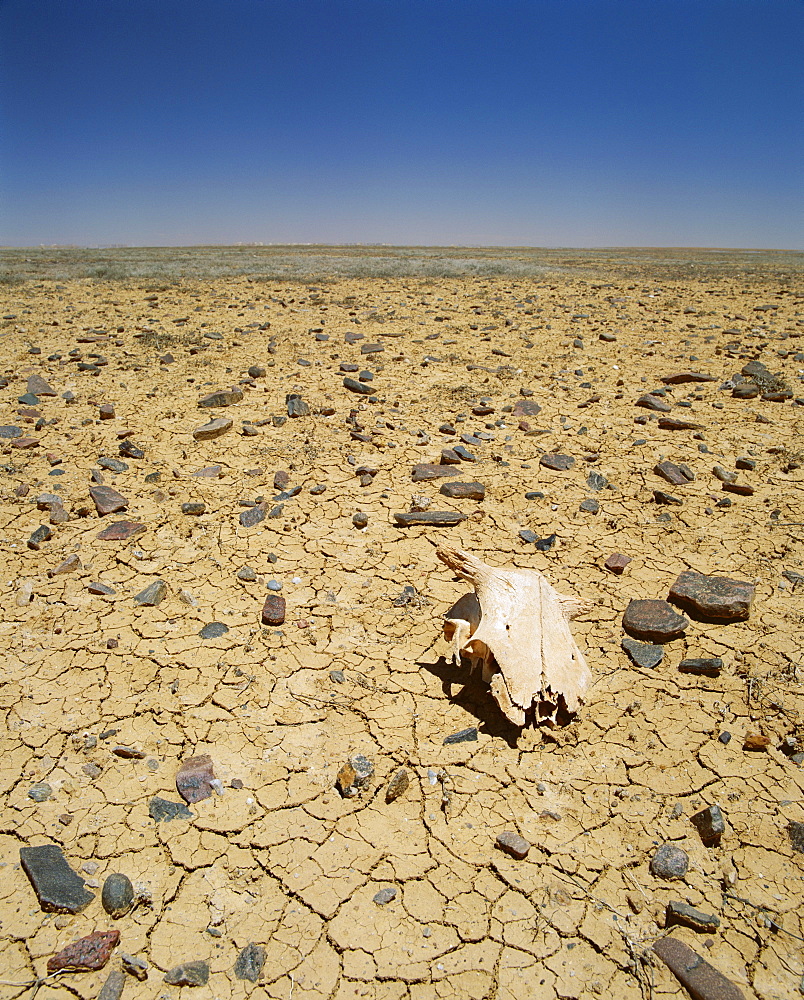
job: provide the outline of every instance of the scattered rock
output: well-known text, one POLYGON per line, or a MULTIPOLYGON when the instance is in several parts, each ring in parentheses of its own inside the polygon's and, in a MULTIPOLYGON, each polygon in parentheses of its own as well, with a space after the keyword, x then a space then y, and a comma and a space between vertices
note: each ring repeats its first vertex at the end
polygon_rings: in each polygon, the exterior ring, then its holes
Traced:
POLYGON ((505 831, 497 835, 495 843, 498 848, 516 859, 521 860, 527 857, 531 844, 525 839, 517 833, 510 831, 505 831))
POLYGON ((310 406, 297 394, 291 394, 286 397, 286 403, 287 413, 289 417, 296 418, 310 415, 310 406))
POLYGON ((680 574, 670 588, 669 600, 683 608, 693 615, 718 622, 730 622, 744 620, 748 618, 755 591, 754 584, 724 577, 710 576, 691 571, 685 571, 680 574))
POLYGON ((754 732, 750 732, 745 735, 743 743, 743 749, 747 751, 757 752, 762 751, 766 751, 770 745, 770 739, 766 736, 754 732))
POLYGON ((658 412, 670 412, 672 408, 670 404, 663 398, 653 394, 649 393, 642 396, 637 400, 635 405, 641 407, 649 409, 658 412))
POLYGON ((246 945, 239 953, 234 966, 233 971, 236 978, 256 983, 259 979, 266 959, 266 951, 264 947, 253 942, 246 945))
POLYGON ((681 661, 678 668, 680 672, 703 676, 715 677, 719 675, 723 666, 723 662, 721 658, 717 657, 711 658, 690 658, 681 661))
POLYGON ((174 967, 165 974, 164 982, 170 985, 197 987, 205 985, 209 982, 210 971, 208 961, 195 960, 174 967))
POLYGON ((354 756, 342 766, 337 775, 336 784, 343 798, 353 797, 370 785, 374 770, 374 766, 364 755, 359 754, 354 756))
POLYGON ((575 464, 575 459, 570 456, 557 454, 543 454, 538 462, 541 466, 554 471, 569 471, 575 464))
POLYGON ((169 822, 177 818, 186 819, 192 819, 192 814, 183 802, 175 802, 164 799, 158 796, 154 796, 150 801, 149 806, 149 815, 156 822, 169 822))
POLYGON ((95 581, 88 584, 87 588, 89 592, 95 595, 106 596, 113 596, 117 593, 113 588, 99 581, 95 581))
POLYGON ((285 622, 286 607, 286 603, 284 598, 275 594, 269 594, 266 598, 263 606, 261 618, 263 624, 269 626, 276 626, 281 625, 285 622))
POLYGON ((59 394, 39 375, 34 373, 28 377, 26 389, 27 393, 35 395, 39 397, 55 397, 59 394))
POLYGON ((600 504, 596 499, 588 498, 583 500, 579 506, 579 511, 587 513, 597 514, 600 509, 600 504))
POLYGON ((46 782, 41 782, 32 786, 28 791, 28 797, 38 803, 48 800, 52 796, 53 792, 52 787, 46 782))
POLYGON ((222 623, 218 622, 212 622, 202 627, 202 628, 199 632, 200 637, 204 639, 213 639, 221 637, 229 632, 229 627, 222 623))
POLYGON ((679 466, 669 461, 658 462, 653 471, 662 478, 673 485, 681 486, 686 485, 695 478, 693 473, 684 465, 679 466))
POLYGON ((352 392, 363 395, 369 395, 373 394, 374 390, 372 386, 363 383, 350 377, 346 376, 343 380, 343 386, 352 392))
POLYGON ((389 781, 386 790, 385 797, 386 803, 390 803, 400 797, 408 789, 410 782, 410 775, 406 768, 399 768, 389 781))
POLYGON ((752 496, 755 492, 755 488, 747 484, 731 483, 724 482, 721 487, 723 491, 745 496, 752 496))
POLYGON ((103 516, 126 509, 128 505, 128 501, 118 492, 110 487, 101 485, 91 486, 89 491, 99 516, 103 516))
POLYGON ((47 970, 49 974, 64 969, 98 970, 104 967, 108 961, 114 948, 119 941, 120 935, 118 930, 103 932, 96 932, 86 936, 72 943, 50 958, 47 963, 47 970))
POLYGON ((130 521, 118 521, 109 525, 97 534, 96 538, 100 540, 127 540, 136 536, 146 531, 146 526, 142 523, 130 521))
POLYGON ((135 978, 140 981, 145 981, 148 976, 148 964, 144 959, 121 952, 118 957, 119 957, 124 971, 135 978))
POLYGON ((226 407, 239 402, 243 399, 243 392, 238 388, 234 388, 230 390, 221 390, 211 393, 199 400, 197 404, 199 408, 211 408, 226 407))
POLYGON ((787 826, 787 831, 791 847, 795 852, 804 854, 804 822, 790 821, 787 826))
POLYGON ((444 745, 448 745, 466 742, 478 741, 478 731, 477 727, 469 727, 447 736, 443 741, 444 745))
POLYGON ((351 519, 354 526, 361 529, 367 527, 369 519, 367 514, 363 512, 356 512, 351 519))
POLYGON ((746 1000, 745 993, 685 943, 673 937, 665 937, 656 942, 652 949, 671 970, 682 985, 686 988, 693 1000, 746 1000))
POLYGON ((617 575, 621 575, 632 559, 626 555, 619 553, 612 553, 606 560, 604 564, 605 568, 617 575))
POLYGON ((193 516, 198 516, 203 515, 206 511, 206 505, 202 502, 188 502, 181 505, 181 510, 184 515, 193 516))
POLYGON ((666 385, 671 385, 687 383, 703 383, 717 381, 716 376, 706 374, 697 372, 688 372, 690 371, 660 377, 660 381, 666 385))
POLYGON ((702 933, 713 933, 720 927, 720 921, 717 916, 704 913, 685 903, 677 901, 672 901, 667 904, 666 915, 666 926, 681 925, 702 933))
POLYGON ((445 527, 457 525, 466 519, 469 515, 456 512, 440 511, 429 511, 427 512, 407 512, 397 513, 393 515, 395 522, 402 527, 407 527, 420 525, 424 526, 445 527))
POLYGON ((98 1000, 120 1000, 125 986, 125 977, 124 972, 120 969, 113 969, 109 974, 104 983, 98 996, 98 1000))
POLYGON ((683 505, 683 501, 671 494, 657 489, 653 491, 653 494, 655 502, 665 505, 683 505))
POLYGON ((380 906, 385 905, 395 899, 398 891, 394 886, 388 886, 378 891, 373 897, 373 901, 380 906))
POLYGON ((134 900, 134 890, 131 882, 126 874, 112 873, 105 879, 102 890, 101 899, 104 910, 114 918, 119 918, 125 915, 131 910, 134 900))
POLYGON ((716 804, 702 810, 691 817, 691 821, 698 831, 702 842, 706 846, 718 846, 725 830, 725 825, 721 810, 716 804))
POLYGON ((541 412, 541 408, 539 404, 532 400, 520 399, 514 404, 512 412, 512 417, 517 417, 536 416, 541 412))
POLYGON ((414 466, 412 474, 412 481, 416 482, 429 481, 447 476, 454 476, 458 474, 458 470, 448 465, 439 465, 422 463, 414 466))
POLYGON ((443 484, 440 488, 440 493, 451 498, 476 500, 481 501, 485 499, 485 486, 476 482, 451 482, 443 484))
POLYGON ((266 514, 265 508, 261 505, 257 505, 246 509, 239 514, 239 521, 242 526, 248 528, 253 527, 265 520, 266 514))
POLYGON ((181 764, 175 779, 176 787, 180 795, 189 805, 210 797, 213 793, 215 778, 211 756, 204 754, 190 757, 181 764))
POLYGON ((20 861, 25 872, 32 884, 42 909, 46 912, 62 912, 79 913, 96 897, 86 890, 84 880, 70 868, 60 848, 55 843, 37 846, 20 848, 20 861))
POLYGON ((659 600, 631 600, 622 619, 623 628, 635 637, 658 643, 667 642, 682 635, 690 622, 683 616, 678 614, 667 602, 659 600))
POLYGON ((624 637, 621 641, 622 647, 637 666, 647 669, 653 669, 662 661, 664 653, 662 646, 643 643, 629 637, 624 637))
POLYGON ((664 844, 658 848, 650 862, 650 871, 655 877, 667 880, 672 880, 684 878, 689 868, 689 858, 685 851, 673 844, 664 844))
POLYGON ((162 579, 156 579, 133 598, 134 602, 140 606, 156 606, 160 604, 167 594, 168 590, 167 584, 162 579))
POLYGON ((193 438, 198 441, 212 440, 219 437, 228 431, 233 426, 233 422, 232 418, 222 417, 213 420, 197 428, 193 432, 193 438))

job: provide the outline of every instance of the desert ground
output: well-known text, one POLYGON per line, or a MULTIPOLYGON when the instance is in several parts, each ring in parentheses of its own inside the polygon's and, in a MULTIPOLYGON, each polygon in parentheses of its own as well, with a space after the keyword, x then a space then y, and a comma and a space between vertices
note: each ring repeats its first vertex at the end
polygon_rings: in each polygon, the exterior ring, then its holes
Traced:
POLYGON ((642 1000, 693 996, 788 1000, 804 991, 804 441, 804 254, 742 251, 613 251, 243 247, 176 250, 0 250, 0 487, 3 671, 0 680, 0 998, 276 998, 280 1000, 642 1000), (435 556, 444 543, 499 567, 538 569, 558 591, 593 605, 570 625, 594 678, 580 713, 558 727, 510 724, 479 675, 449 661, 443 615, 470 588, 435 556), (726 578, 751 595, 748 612, 671 604, 687 621, 651 652, 622 621, 630 601, 664 600, 682 572, 726 578), (101 969, 52 971, 48 960, 80 938, 113 930, 101 969), (666 939, 686 944, 707 962, 704 985, 686 987, 652 946, 666 939), (45 845, 64 858, 38 878, 25 852, 45 845), (448 524, 398 523, 410 510, 467 515, 448 524), (350 760, 362 754, 374 769, 361 788, 349 784, 350 760), (130 879, 116 910, 103 889, 111 873, 130 879), (443 494, 455 482, 480 483, 482 500, 443 494), (505 832, 531 845, 523 858, 497 844, 505 832), (722 833, 708 837, 700 814, 723 821, 722 833))

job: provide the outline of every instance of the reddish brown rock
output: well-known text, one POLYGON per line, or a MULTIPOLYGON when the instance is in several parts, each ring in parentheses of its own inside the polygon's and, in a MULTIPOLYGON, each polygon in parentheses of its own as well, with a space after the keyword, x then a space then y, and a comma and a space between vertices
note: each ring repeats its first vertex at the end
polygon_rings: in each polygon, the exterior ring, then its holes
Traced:
POLYGON ((660 377, 660 381, 666 385, 671 385, 687 383, 702 383, 716 381, 716 376, 695 372, 691 372, 687 371, 667 376, 660 377))
POLYGON ((749 496, 753 495, 755 491, 754 487, 746 484, 732 483, 724 482, 721 488, 723 491, 745 496, 749 496))
POLYGON ((192 757, 183 762, 177 773, 175 781, 178 792, 187 803, 191 804, 210 797, 213 792, 215 778, 211 756, 204 754, 192 757))
POLYGON ((666 937, 653 944, 653 950, 670 969, 694 1000, 746 1000, 745 995, 738 987, 687 945, 681 941, 671 937, 666 937))
POLYGON ((673 485, 679 486, 688 484, 695 477, 686 466, 678 466, 669 461, 658 462, 653 471, 662 478, 673 485))
POLYGON ((606 560, 604 564, 605 568, 617 575, 621 575, 632 559, 626 555, 619 553, 612 553, 606 560))
POLYGON ((701 430, 703 425, 696 423, 673 418, 659 418, 658 425, 660 429, 675 430, 701 430))
POLYGON ((98 970, 104 967, 108 961, 114 948, 119 942, 120 934, 118 930, 103 932, 95 932, 72 943, 50 958, 47 963, 47 972, 52 973, 64 969, 98 970))
POLYGON ((622 619, 623 628, 635 637, 658 643, 667 642, 682 635, 689 623, 685 617, 677 613, 666 601, 656 600, 631 600, 622 619))
POLYGON ((731 622, 744 620, 748 618, 755 591, 754 585, 748 582, 724 577, 704 575, 693 571, 685 571, 679 575, 670 588, 668 599, 695 616, 718 622, 731 622))
POLYGON ((441 486, 440 493, 451 498, 478 500, 483 500, 485 497, 485 486, 477 482, 450 482, 441 486))
POLYGON ((531 416, 538 415, 541 411, 541 407, 535 401, 522 399, 513 405, 512 416, 516 417, 531 416))
POLYGON ((146 526, 138 522, 126 521, 118 521, 101 530, 95 537, 100 540, 126 540, 140 534, 146 530, 146 526))
POLYGON ((11 441, 11 446, 14 448, 24 450, 31 449, 39 446, 39 440, 31 437, 21 437, 11 441))
POLYGON ((274 474, 273 483, 274 489, 281 491, 286 490, 290 482, 290 476, 288 472, 284 470, 279 470, 274 474))
POLYGON ((98 515, 103 516, 126 509, 128 505, 128 501, 118 492, 110 487, 101 485, 98 485, 90 487, 90 495, 95 504, 98 515))
POLYGON ((750 732, 745 736, 743 744, 743 749, 749 751, 765 751, 769 746, 771 741, 768 737, 754 732, 750 732))
POLYGON ((458 474, 458 469, 450 465, 441 465, 422 463, 414 466, 412 474, 412 478, 413 482, 417 482, 428 481, 447 476, 454 476, 458 474))
POLYGON ((285 622, 286 604, 284 597, 274 594, 270 594, 266 597, 262 612, 262 624, 272 626, 281 625, 285 622))
POLYGON ((58 394, 39 374, 32 374, 27 381, 26 391, 40 397, 54 397, 58 394))

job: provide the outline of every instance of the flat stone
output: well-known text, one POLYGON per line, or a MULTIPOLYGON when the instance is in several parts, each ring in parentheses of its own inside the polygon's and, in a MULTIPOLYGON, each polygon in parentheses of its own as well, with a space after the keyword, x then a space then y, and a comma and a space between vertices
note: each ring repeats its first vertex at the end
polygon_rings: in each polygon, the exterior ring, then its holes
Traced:
POLYGON ((265 520, 266 514, 265 508, 260 505, 248 508, 239 514, 239 521, 242 526, 248 528, 255 526, 265 520))
POLYGON ((440 493, 450 498, 467 499, 481 501, 485 499, 485 486, 477 482, 451 482, 443 484, 440 488, 440 493))
POLYGON ((28 377, 26 388, 27 393, 42 397, 56 397, 57 393, 39 374, 33 374, 28 377))
POLYGON ((607 478, 599 472, 592 470, 587 477, 587 485, 591 489, 597 492, 605 488, 609 485, 607 478))
POLYGON ((631 659, 637 666, 647 669, 653 669, 663 660, 663 648, 658 645, 643 643, 629 637, 624 637, 621 641, 621 646, 627 653, 631 659))
POLYGON ((653 496, 656 503, 664 505, 683 505, 683 500, 673 495, 661 490, 653 490, 653 496))
POLYGON ((88 584, 87 588, 89 592, 95 595, 106 596, 113 596, 117 593, 113 588, 99 581, 93 581, 88 584))
POLYGON ((673 485, 680 486, 687 485, 694 477, 686 467, 677 465, 669 461, 665 461, 655 464, 653 472, 673 485))
POLYGON ((195 477, 212 478, 219 478, 222 471, 221 465, 214 465, 212 466, 202 468, 191 473, 191 476, 195 477))
POLYGON ((181 796, 189 805, 207 798, 213 794, 215 778, 211 756, 205 754, 192 756, 182 763, 177 773, 175 781, 177 790, 181 796))
POLYGON ((600 509, 600 504, 595 498, 588 498, 583 500, 579 506, 579 511, 587 513, 597 514, 600 509))
POLYGON ((110 487, 101 485, 91 486, 89 492, 91 497, 96 507, 97 513, 101 516, 124 510, 128 507, 128 501, 118 492, 110 487))
POLYGON ((539 404, 532 400, 526 399, 520 399, 514 404, 512 412, 512 417, 520 417, 533 416, 537 415, 541 412, 541 408, 539 404))
POLYGON ((119 1000, 122 996, 125 985, 126 979, 124 971, 120 969, 113 969, 109 974, 104 983, 98 995, 98 1000, 119 1000))
POLYGON ((647 393, 638 398, 634 405, 658 412, 670 412, 672 408, 671 404, 661 397, 650 393, 647 393))
POLYGON ((22 437, 22 429, 17 426, 11 425, 2 425, 0 428, 0 439, 14 439, 22 437))
POLYGON ((363 383, 347 376, 343 380, 343 386, 355 394, 369 395, 373 394, 374 390, 372 386, 363 383))
POLYGON ((132 909, 134 898, 134 890, 131 881, 126 874, 118 873, 112 873, 105 879, 102 890, 101 901, 104 909, 112 918, 119 918, 127 914, 132 909))
POLYGON ((38 550, 43 542, 50 540, 52 536, 51 528, 47 525, 41 525, 33 531, 27 542, 27 547, 33 550, 38 550))
POLYGON ((384 345, 377 343, 374 344, 370 343, 365 343, 360 346, 360 353, 364 355, 382 352, 385 350, 384 345))
POLYGON ((661 939, 653 945, 653 950, 657 955, 670 969, 694 1000, 746 1000, 745 995, 732 981, 727 978, 690 947, 678 939, 669 936, 661 939))
POLYGON ((226 407, 239 402, 243 399, 243 391, 237 387, 230 390, 221 390, 211 393, 199 400, 197 404, 199 408, 211 408, 226 407))
POLYGON ((456 445, 453 450, 459 457, 461 461, 470 462, 476 462, 477 458, 474 454, 470 452, 462 445, 456 445))
POLYGON ((147 980, 149 965, 145 960, 137 956, 133 956, 127 953, 121 952, 118 955, 124 971, 138 980, 143 981, 147 980))
POLYGON ((755 586, 749 582, 723 577, 705 575, 692 571, 683 571, 670 587, 669 600, 682 607, 694 616, 718 622, 730 622, 746 620, 749 616, 750 609, 755 595, 755 586))
POLYGON ((732 391, 732 397, 738 399, 750 399, 755 398, 760 395, 760 387, 754 381, 748 380, 735 385, 732 391))
POLYGON ((702 810, 691 817, 691 821, 698 831, 702 842, 707 846, 718 846, 725 830, 725 825, 721 810, 716 804, 702 810))
POLYGON ((669 927, 675 925, 685 926, 702 933, 713 933, 720 927, 720 919, 715 915, 707 914, 685 903, 678 901, 672 901, 667 904, 665 925, 669 927))
POLYGON ((386 788, 385 799, 386 803, 390 803, 400 797, 408 789, 410 782, 410 775, 407 769, 400 767, 394 774, 389 781, 386 788))
POLYGON ((666 642, 683 635, 689 623, 685 617, 677 613, 667 602, 659 600, 631 600, 624 614, 622 622, 624 630, 636 637, 654 642, 666 642))
POLYGON ((424 512, 410 512, 396 513, 392 516, 399 527, 422 526, 445 527, 457 525, 467 518, 467 514, 445 511, 428 511, 424 512))
POLYGON ((140 606, 158 606, 167 594, 168 590, 167 584, 164 581, 157 579, 150 584, 133 598, 134 602, 140 606))
POLYGON ((125 439, 127 440, 122 441, 118 448, 119 453, 121 456, 128 457, 133 459, 140 460, 145 458, 145 451, 131 440, 125 439))
POLYGON ((542 538, 538 538, 535 542, 535 546, 537 550, 545 552, 550 550, 555 544, 557 540, 557 535, 555 533, 542 538))
POLYGON ((673 430, 701 430, 703 425, 696 423, 679 419, 669 418, 659 418, 658 425, 660 429, 673 430))
POLYGON ((26 450, 38 447, 39 443, 38 439, 31 437, 20 437, 14 440, 13 439, 11 446, 17 449, 26 450))
POLYGON ((156 822, 169 822, 177 818, 186 819, 192 819, 192 814, 185 804, 186 803, 167 800, 155 795, 149 802, 149 816, 156 822))
POLYGON ((233 419, 226 417, 221 417, 213 420, 197 428, 193 432, 193 438, 198 441, 214 439, 221 436, 233 426, 233 419))
POLYGON ((346 798, 353 797, 369 785, 374 774, 374 766, 363 754, 357 754, 341 767, 336 778, 336 785, 342 796, 346 798))
POLYGON ((703 383, 717 381, 716 376, 706 374, 698 372, 687 371, 660 377, 660 381, 666 385, 671 385, 687 383, 703 383))
POLYGON ((394 886, 388 886, 378 891, 373 897, 373 902, 378 905, 385 905, 395 899, 399 891, 394 886))
POLYGON ((461 458, 454 449, 446 448, 441 450, 440 461, 441 465, 457 465, 461 463, 461 458))
POLYGON ((571 469, 575 464, 575 459, 570 456, 557 454, 543 454, 539 461, 540 466, 556 471, 566 471, 571 469))
POLYGON ((259 980, 266 957, 266 951, 264 947, 253 942, 248 944, 240 951, 234 965, 233 970, 235 977, 241 980, 245 980, 255 983, 259 980))
POLYGON ((142 523, 130 521, 119 521, 111 524, 99 532, 96 536, 97 539, 102 540, 116 541, 120 540, 124 541, 134 537, 146 531, 146 526, 142 523))
POLYGON ((686 874, 689 868, 689 858, 685 851, 673 844, 663 844, 654 854, 650 863, 650 871, 655 877, 666 880, 682 879, 686 874))
POLYGON ((712 470, 714 476, 723 483, 732 483, 736 481, 737 477, 737 472, 732 470, 728 470, 719 465, 715 465, 712 470))
POLYGON ((458 470, 452 466, 421 463, 414 466, 412 473, 412 482, 432 481, 439 478, 458 475, 458 470))
POLYGON ((478 741, 478 731, 477 727, 469 727, 447 736, 443 741, 444 746, 466 742, 478 741))
POLYGON ((621 575, 624 570, 632 559, 626 555, 619 553, 612 553, 606 560, 604 564, 605 568, 617 575, 621 575))
POLYGON ((129 468, 128 464, 118 459, 111 457, 101 456, 98 460, 98 466, 118 474, 127 471, 129 468))
POLYGON ((30 787, 28 791, 28 797, 34 801, 40 803, 49 799, 53 793, 52 787, 46 782, 40 782, 30 787))
POLYGON ((721 487, 723 491, 745 496, 752 496, 755 492, 755 488, 747 484, 732 483, 724 482, 721 487))
POLYGON ((21 404, 31 406, 36 406, 40 403, 39 397, 32 393, 25 393, 18 398, 18 402, 21 404))
POLYGON ((33 887, 43 911, 77 913, 83 910, 96 897, 86 890, 84 880, 70 868, 60 848, 55 843, 37 846, 20 848, 20 862, 33 887))
POLYGON ((286 606, 286 602, 284 598, 276 594, 270 594, 266 596, 261 616, 262 625, 275 626, 281 625, 285 622, 286 606))
POLYGON ((202 502, 188 502, 181 505, 181 510, 184 515, 191 516, 198 516, 203 515, 206 511, 206 505, 202 502))
POLYGON ((114 948, 119 941, 120 933, 117 929, 104 932, 95 932, 72 943, 50 958, 47 963, 47 970, 49 974, 64 969, 99 970, 105 966, 109 959, 114 948))
POLYGON ((197 987, 205 985, 209 982, 210 971, 208 962, 197 960, 176 966, 167 972, 164 977, 164 982, 170 985, 197 987))
POLYGON ((701 676, 718 677, 724 665, 722 659, 718 657, 711 658, 691 658, 680 661, 678 668, 680 672, 701 676))
POLYGON ((222 623, 218 622, 212 622, 202 627, 203 628, 198 633, 202 639, 214 639, 222 636, 229 632, 229 627, 222 623))
POLYGON ((495 844, 498 848, 516 859, 521 860, 526 857, 532 845, 524 838, 515 832, 509 831, 504 831, 496 836, 495 844))

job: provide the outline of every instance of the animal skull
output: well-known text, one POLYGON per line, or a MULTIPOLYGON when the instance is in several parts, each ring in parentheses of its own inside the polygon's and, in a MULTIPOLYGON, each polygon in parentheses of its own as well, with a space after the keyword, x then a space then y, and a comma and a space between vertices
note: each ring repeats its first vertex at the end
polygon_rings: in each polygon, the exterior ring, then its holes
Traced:
POLYGON ((591 605, 557 593, 542 574, 533 569, 498 569, 461 550, 441 546, 436 553, 446 565, 474 586, 476 592, 463 595, 447 613, 444 626, 444 637, 451 642, 452 661, 459 666, 462 653, 470 658, 472 670, 479 665, 503 714, 514 724, 524 727, 527 713, 534 706, 538 721, 555 723, 558 711, 576 714, 593 679, 583 655, 572 636, 568 621, 591 609, 591 605))

